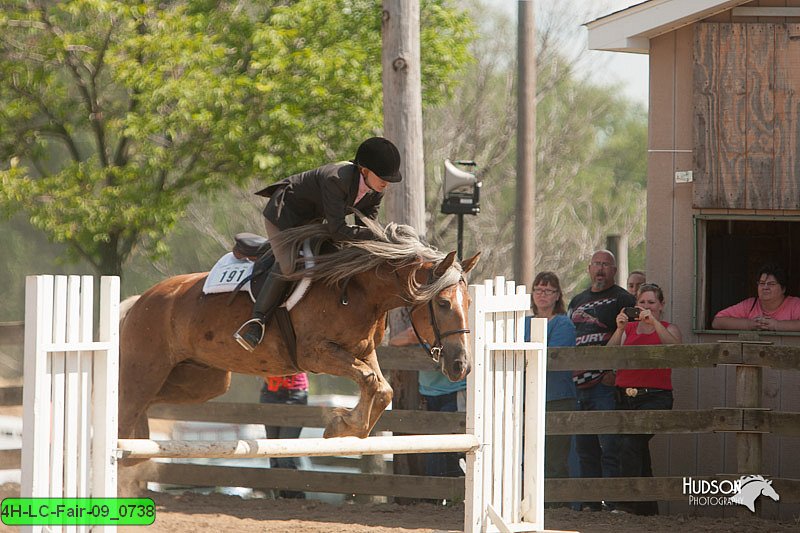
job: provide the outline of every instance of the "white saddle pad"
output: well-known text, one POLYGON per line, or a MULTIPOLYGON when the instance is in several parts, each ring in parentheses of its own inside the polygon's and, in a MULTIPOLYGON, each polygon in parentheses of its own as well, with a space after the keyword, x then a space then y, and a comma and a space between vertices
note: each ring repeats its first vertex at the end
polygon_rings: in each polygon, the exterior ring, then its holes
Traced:
MULTIPOLYGON (((224 293, 233 291, 241 281, 252 274, 254 263, 246 259, 237 259, 231 251, 220 258, 208 274, 203 289, 204 294, 224 293)), ((307 291, 311 283, 310 279, 304 277, 297 285, 283 306, 290 310, 300 301, 307 291)), ((315 264, 309 241, 305 241, 300 252, 304 259, 306 269, 312 268, 315 264)), ((241 287, 248 292, 253 303, 256 299, 252 293, 250 280, 241 287)))

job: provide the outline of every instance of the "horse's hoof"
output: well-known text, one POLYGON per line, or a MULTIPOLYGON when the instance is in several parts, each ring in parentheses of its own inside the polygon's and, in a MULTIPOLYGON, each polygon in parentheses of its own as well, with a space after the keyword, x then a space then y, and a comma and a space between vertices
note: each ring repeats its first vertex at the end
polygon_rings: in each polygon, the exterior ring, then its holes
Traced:
POLYGON ((335 413, 329 420, 323 434, 323 438, 328 438, 352 436, 363 438, 367 436, 364 431, 360 431, 347 422, 347 415, 348 411, 342 409, 342 413, 335 413))
POLYGON ((335 413, 330 418, 326 426, 323 434, 323 438, 330 438, 339 437, 344 435, 346 429, 346 425, 341 414, 335 413))

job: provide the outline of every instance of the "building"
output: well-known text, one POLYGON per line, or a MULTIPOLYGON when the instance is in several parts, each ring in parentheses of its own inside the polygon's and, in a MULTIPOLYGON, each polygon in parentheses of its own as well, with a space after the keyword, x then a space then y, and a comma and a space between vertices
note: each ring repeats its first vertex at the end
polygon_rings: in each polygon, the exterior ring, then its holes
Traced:
MULTIPOLYGON (((649 54, 649 124, 647 194, 647 278, 663 287, 668 299, 665 318, 679 325, 687 343, 706 343, 739 338, 739 332, 712 331, 710 322, 717 311, 756 293, 756 271, 763 262, 776 261, 789 271, 789 294, 800 295, 800 0, 721 1, 703 0, 649 0, 587 23, 590 49, 649 54)), ((736 472, 737 450, 733 434, 659 436, 653 440, 654 469, 659 476, 708 475, 736 472)), ((674 370, 675 409, 706 409, 733 405, 736 374, 732 368, 674 370)), ((764 369, 762 406, 786 412, 800 412, 800 371, 764 369)), ((763 475, 785 478, 800 479, 800 460, 797 455, 798 437, 766 435, 763 440, 763 475)), ((800 345, 800 334, 763 333, 757 339, 781 345, 800 345)), ((798 504, 764 505, 764 510, 788 520, 800 510, 798 504)), ((670 512, 687 512, 686 503, 670 503, 670 512)))

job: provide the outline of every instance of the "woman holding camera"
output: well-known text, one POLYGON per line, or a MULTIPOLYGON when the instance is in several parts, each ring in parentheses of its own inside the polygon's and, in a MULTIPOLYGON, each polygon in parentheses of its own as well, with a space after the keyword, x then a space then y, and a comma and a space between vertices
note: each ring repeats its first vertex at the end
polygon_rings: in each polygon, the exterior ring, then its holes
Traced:
MULTIPOLYGON (((616 318, 617 329, 607 345, 620 345, 624 346, 643 345, 678 344, 682 342, 681 332, 676 325, 660 320, 665 305, 663 292, 658 285, 646 283, 640 286, 637 295, 637 306, 633 308, 624 308, 616 318)), ((616 375, 616 383, 618 394, 617 410, 671 410, 673 403, 671 369, 619 369, 616 375)), ((648 445, 653 434, 620 435, 620 477, 652 477, 651 459, 648 445)), ((657 501, 645 502, 619 502, 616 510, 644 515, 658 514, 657 501)))

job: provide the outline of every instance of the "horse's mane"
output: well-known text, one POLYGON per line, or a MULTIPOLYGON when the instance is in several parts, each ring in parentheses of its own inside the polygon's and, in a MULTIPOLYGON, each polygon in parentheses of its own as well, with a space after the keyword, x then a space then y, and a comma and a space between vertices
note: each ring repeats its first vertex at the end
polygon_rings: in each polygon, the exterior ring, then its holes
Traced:
POLYGON ((743 486, 751 482, 756 481, 769 482, 761 475, 748 475, 740 478, 741 485, 743 486))
MULTIPOLYGON (((375 235, 375 240, 338 241, 333 243, 335 247, 334 251, 315 256, 313 268, 299 271, 287 276, 290 279, 309 278, 313 281, 320 281, 329 285, 335 285, 355 275, 377 269, 381 266, 387 264, 398 270, 409 266, 413 267, 407 282, 407 293, 413 303, 431 300, 438 293, 447 287, 457 283, 461 278, 462 269, 457 261, 441 276, 423 284, 418 283, 413 274, 426 262, 439 263, 446 255, 430 246, 421 239, 413 227, 406 225, 390 223, 384 228, 367 217, 360 217, 363 222, 375 235)), ((290 246, 295 257, 305 239, 317 239, 330 240, 330 232, 327 225, 323 223, 306 225, 281 231, 279 235, 273 239, 276 244, 290 246)))

